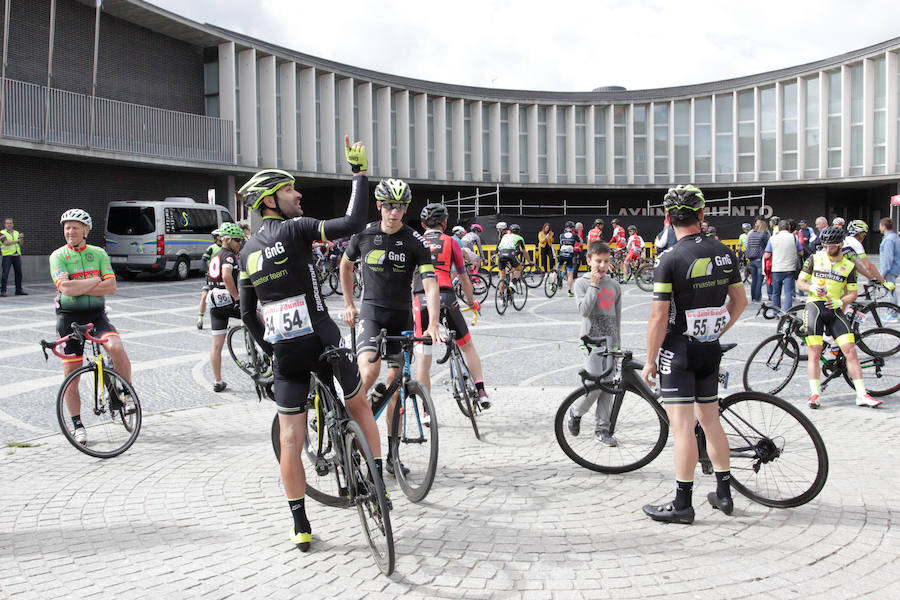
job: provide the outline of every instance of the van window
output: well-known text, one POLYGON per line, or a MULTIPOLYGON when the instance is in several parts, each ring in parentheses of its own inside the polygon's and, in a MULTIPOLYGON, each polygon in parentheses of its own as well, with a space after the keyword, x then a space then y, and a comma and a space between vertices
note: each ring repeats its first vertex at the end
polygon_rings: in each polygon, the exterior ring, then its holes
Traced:
POLYGON ((221 214, 222 219, 222 223, 229 222, 235 222, 231 215, 226 211, 222 211, 221 214))
POLYGON ((165 208, 165 213, 166 233, 204 233, 208 234, 218 227, 216 212, 214 209, 186 208, 165 208))
POLYGON ((110 207, 106 226, 108 231, 113 234, 120 235, 145 235, 154 233, 155 229, 155 215, 153 207, 127 206, 129 207, 110 207))

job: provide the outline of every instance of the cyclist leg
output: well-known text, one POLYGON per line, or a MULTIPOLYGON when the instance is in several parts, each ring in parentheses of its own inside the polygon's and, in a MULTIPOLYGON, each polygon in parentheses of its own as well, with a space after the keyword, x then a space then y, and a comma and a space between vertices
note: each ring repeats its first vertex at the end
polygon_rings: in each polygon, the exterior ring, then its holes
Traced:
POLYGON ((484 387, 482 363, 479 355, 472 340, 468 325, 460 310, 455 297, 448 294, 442 294, 442 305, 446 311, 447 317, 451 327, 456 333, 456 343, 463 355, 470 374, 477 389, 483 408, 490 408, 491 402, 487 399, 488 395, 484 387))
POLYGON ((698 451, 694 431, 694 404, 696 396, 696 381, 694 373, 689 370, 687 343, 686 339, 677 335, 668 335, 659 352, 659 388, 670 423, 670 428, 673 434, 675 473, 677 482, 692 482, 698 458, 698 451))
POLYGON ((224 345, 228 327, 228 319, 233 313, 232 308, 211 306, 210 311, 211 322, 212 344, 210 355, 210 361, 213 373, 214 383, 214 391, 218 392, 224 390, 226 386, 221 374, 221 356, 224 345))
POLYGON ((867 393, 853 333, 851 324, 846 314, 841 310, 833 310, 830 319, 829 328, 835 342, 840 348, 845 357, 847 366, 847 372, 854 386, 856 393, 856 404, 859 406, 878 407, 884 402, 873 398, 867 393))
POLYGON ((807 372, 810 388, 810 396, 809 405, 813 408, 819 407, 820 383, 820 360, 823 350, 823 335, 825 331, 823 312, 823 304, 819 302, 807 302, 803 316, 804 320, 805 340, 807 347, 807 372))
POLYGON ((695 384, 696 400, 694 406, 695 414, 705 434, 707 452, 715 471, 720 472, 728 471, 730 467, 730 459, 728 441, 719 419, 718 402, 718 376, 721 359, 721 347, 717 341, 703 344, 692 344, 689 349, 691 362, 699 369, 695 373, 695 384))
POLYGON ((96 320, 93 334, 106 342, 105 347, 111 358, 116 371, 120 374, 131 384, 131 364, 119 335, 115 328, 109 321, 104 313, 96 320))
MULTIPOLYGON (((416 378, 426 389, 430 393, 431 389, 430 372, 432 361, 432 345, 423 343, 417 342, 414 348, 417 362, 416 371, 416 378)), ((424 330, 423 323, 428 323, 428 310, 424 294, 417 294, 413 299, 414 334, 418 337, 424 336, 424 330)))
MULTIPOLYGON (((84 341, 80 342, 70 339, 64 346, 62 353, 73 356, 62 360, 63 365, 64 377, 68 377, 73 372, 82 366, 84 341)), ((65 402, 68 413, 73 419, 77 418, 80 424, 80 397, 78 389, 79 376, 66 390, 65 402)), ((85 323, 91 322, 88 315, 80 316, 59 314, 57 318, 57 331, 59 339, 72 333, 72 323, 85 323)), ((78 428, 77 422, 74 427, 78 428)))

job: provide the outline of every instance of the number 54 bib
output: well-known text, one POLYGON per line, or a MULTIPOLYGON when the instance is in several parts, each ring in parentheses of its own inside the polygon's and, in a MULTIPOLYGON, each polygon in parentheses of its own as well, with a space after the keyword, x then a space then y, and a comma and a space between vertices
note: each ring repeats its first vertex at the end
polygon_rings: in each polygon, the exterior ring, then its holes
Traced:
POLYGON ((730 321, 730 315, 725 306, 714 308, 702 308, 689 310, 685 311, 686 325, 687 323, 686 335, 700 342, 709 342, 717 340, 730 321))
POLYGON ((297 296, 266 304, 263 308, 265 327, 264 339, 268 342, 273 343, 287 339, 291 339, 311 334, 313 331, 304 294, 297 296))

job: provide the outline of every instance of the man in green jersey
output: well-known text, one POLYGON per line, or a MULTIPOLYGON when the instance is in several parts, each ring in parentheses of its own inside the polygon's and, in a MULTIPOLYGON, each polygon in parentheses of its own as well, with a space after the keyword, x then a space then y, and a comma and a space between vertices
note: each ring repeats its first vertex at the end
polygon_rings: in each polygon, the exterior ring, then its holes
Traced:
MULTIPOLYGON (((116 293, 116 279, 107 254, 103 249, 86 243, 86 238, 92 226, 91 216, 83 209, 70 209, 63 213, 60 220, 67 243, 51 254, 49 261, 51 275, 58 291, 56 296, 57 332, 60 338, 72 334, 72 323, 94 323, 93 335, 105 341, 105 347, 118 373, 131 383, 131 365, 118 333, 106 317, 104 297, 116 293)), ((73 422, 75 439, 82 444, 87 443, 87 433, 80 419, 80 399, 77 382, 66 388, 66 405, 73 422)), ((64 353, 71 357, 62 361, 65 376, 82 366, 84 340, 79 343, 71 339, 65 344, 64 353)))
POLYGON ((846 358, 847 370, 857 392, 856 404, 860 406, 877 407, 883 403, 871 397, 866 391, 849 318, 844 314, 844 309, 857 299, 857 272, 855 264, 841 252, 846 233, 841 227, 831 226, 823 230, 820 235, 824 248, 805 261, 798 282, 798 288, 808 293, 804 322, 807 330, 806 338, 808 357, 807 366, 811 395, 808 403, 811 409, 820 407, 820 360, 823 350, 823 333, 829 333, 846 358))
POLYGON ((526 262, 530 264, 525 246, 524 240, 520 234, 520 227, 516 224, 511 224, 509 230, 509 232, 502 236, 497 248, 498 254, 498 264, 501 280, 505 280, 507 267, 512 269, 512 279, 518 280, 522 270, 526 262))

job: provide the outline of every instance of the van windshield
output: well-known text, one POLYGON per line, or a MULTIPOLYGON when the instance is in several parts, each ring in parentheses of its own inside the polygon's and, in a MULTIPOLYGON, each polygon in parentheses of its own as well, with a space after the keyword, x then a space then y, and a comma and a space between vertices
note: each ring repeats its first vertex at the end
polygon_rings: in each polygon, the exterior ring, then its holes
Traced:
POLYGON ((110 207, 106 226, 109 232, 118 235, 145 235, 154 233, 155 229, 155 213, 153 207, 148 207, 110 207))

